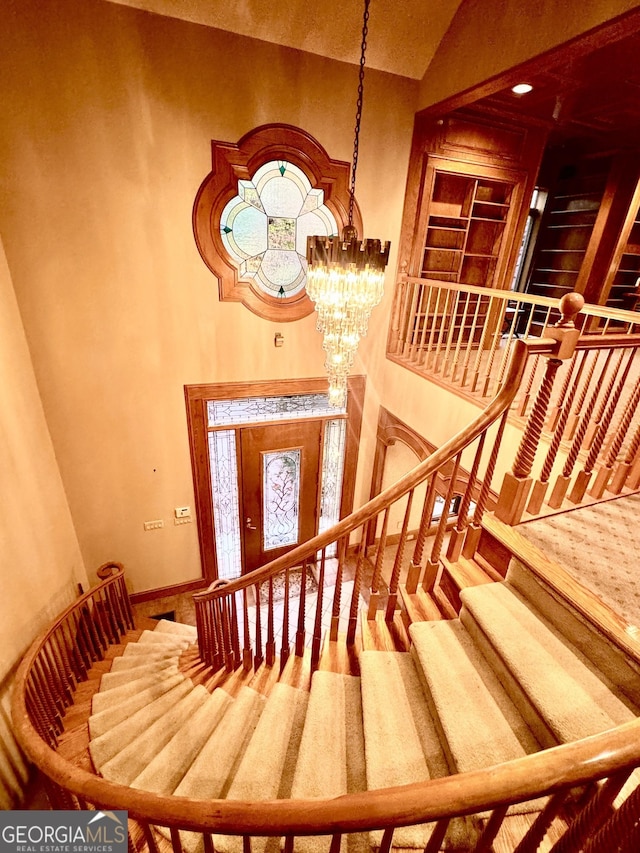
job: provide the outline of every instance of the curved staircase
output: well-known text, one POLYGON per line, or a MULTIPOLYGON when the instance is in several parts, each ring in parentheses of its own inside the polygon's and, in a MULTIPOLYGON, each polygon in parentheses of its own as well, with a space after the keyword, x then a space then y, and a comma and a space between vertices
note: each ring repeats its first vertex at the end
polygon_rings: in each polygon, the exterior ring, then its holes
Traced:
MULTIPOLYGON (((199 662, 195 628, 162 620, 113 650, 112 662, 98 664, 84 700, 88 719, 88 751, 93 769, 109 781, 154 793, 207 800, 227 799, 245 801, 324 798, 416 783, 498 765, 558 744, 576 741, 636 719, 640 699, 640 671, 583 623, 577 631, 572 614, 556 614, 557 627, 541 616, 545 593, 523 566, 514 562, 504 582, 469 587, 461 591, 462 609, 457 619, 415 622, 409 628, 411 651, 360 650, 346 671, 330 671, 337 658, 326 652, 312 676, 308 656, 292 657, 280 673, 278 665, 222 678, 199 662)), ((531 824, 546 798, 511 806, 493 849, 512 850, 512 836, 531 824)), ((453 820, 442 842, 442 849, 474 850, 487 814, 453 820)), ((433 835, 435 823, 397 828, 392 845, 399 848, 425 849, 433 835)), ((59 749, 70 756, 84 723, 71 713, 59 749)), ((380 847, 383 832, 348 835, 349 851, 380 847)), ((332 836, 295 839, 294 851, 329 851, 332 836)), ((241 851, 241 838, 214 834, 213 846, 222 853, 241 851)), ((182 832, 180 845, 189 853, 202 849, 202 835, 182 832)), ((279 850, 280 839, 253 839, 254 850, 279 850)), ((159 831, 154 841, 161 848, 171 836, 168 830, 159 831)), ((87 766, 87 751, 79 750, 73 759, 87 766)))
MULTIPOLYGON (((512 560, 505 577, 483 558, 484 517, 504 428, 530 354, 564 358, 563 334, 574 335, 565 316, 547 339, 516 343, 503 388, 474 421, 396 483, 326 531, 261 568, 232 581, 220 581, 194 596, 197 628, 134 619, 121 566, 109 563, 97 571, 103 582, 79 598, 33 644, 17 671, 12 710, 17 737, 29 758, 44 772, 54 808, 128 810, 131 853, 252 853, 363 853, 368 850, 473 850, 479 853, 636 853, 640 846, 640 792, 633 770, 640 765, 640 651, 636 640, 585 591, 527 560, 512 560), (458 467, 470 460, 470 474, 445 556, 443 552, 458 467), (389 512, 395 505, 405 513, 390 567, 387 560, 389 512), (315 574, 318 592, 293 594, 292 572, 315 574), (426 547, 437 493, 444 486, 444 504, 430 549, 426 547), (408 529, 413 498, 423 501, 415 539, 408 529)), ((510 478, 512 500, 519 500, 527 479, 510 478)), ((524 435, 521 448, 527 456, 530 436, 524 435)))

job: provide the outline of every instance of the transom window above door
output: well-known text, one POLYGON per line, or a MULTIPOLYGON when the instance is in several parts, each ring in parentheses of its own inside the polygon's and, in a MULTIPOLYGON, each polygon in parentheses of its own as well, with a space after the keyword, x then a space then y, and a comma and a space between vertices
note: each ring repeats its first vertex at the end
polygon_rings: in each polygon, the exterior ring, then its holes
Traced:
MULTIPOLYGON (((300 129, 285 125, 267 125, 251 131, 236 144, 212 142, 212 170, 201 185, 194 203, 193 226, 197 246, 204 261, 218 279, 220 301, 240 301, 253 312, 268 320, 287 321, 299 319, 313 312, 313 304, 305 292, 307 236, 337 236, 348 220, 350 164, 332 159, 317 141, 300 129)), ((355 205, 354 226, 361 229, 360 213, 355 205)))

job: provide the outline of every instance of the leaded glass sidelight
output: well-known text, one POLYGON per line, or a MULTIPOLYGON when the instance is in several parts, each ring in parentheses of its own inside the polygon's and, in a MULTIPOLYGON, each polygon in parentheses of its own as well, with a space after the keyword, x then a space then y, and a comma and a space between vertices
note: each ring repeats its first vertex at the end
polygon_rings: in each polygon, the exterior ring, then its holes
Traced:
POLYGON ((236 578, 242 573, 239 519, 238 478, 236 451, 236 434, 234 429, 209 432, 209 448, 211 483, 213 503, 213 514, 218 571, 219 578, 236 578))
POLYGON ((238 180, 238 194, 226 204, 220 218, 221 237, 226 250, 239 265, 239 273, 242 278, 252 278, 261 291, 271 297, 291 297, 303 290, 306 282, 306 248, 308 236, 336 236, 339 230, 334 216, 324 203, 324 191, 313 187, 303 170, 285 160, 266 162, 257 170, 250 181, 238 180))
POLYGON ((299 537, 299 508, 301 457, 301 448, 275 451, 263 454, 263 550, 266 551, 281 547, 295 545, 299 537))

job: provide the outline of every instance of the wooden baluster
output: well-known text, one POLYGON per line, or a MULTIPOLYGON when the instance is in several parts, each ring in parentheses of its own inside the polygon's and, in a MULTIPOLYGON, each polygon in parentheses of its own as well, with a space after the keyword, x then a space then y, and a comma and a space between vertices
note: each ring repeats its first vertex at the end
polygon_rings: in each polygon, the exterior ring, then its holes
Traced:
POLYGON ((447 550, 447 559, 453 562, 457 560, 461 554, 464 541, 469 523, 468 515, 474 490, 476 489, 477 476, 482 455, 486 436, 486 431, 480 437, 474 458, 466 489, 459 507, 457 520, 450 534, 447 550))
POLYGON ((500 301, 490 298, 489 309, 485 322, 488 327, 493 326, 493 330, 490 332, 491 342, 489 357, 485 370, 485 374, 482 391, 482 397, 488 396, 490 392, 490 388, 495 386, 492 375, 495 358, 501 338, 501 326, 500 322, 496 320, 496 307, 497 309, 500 301))
POLYGON ((391 827, 384 830, 379 849, 378 848, 378 853, 390 853, 392 847, 393 841, 393 837, 395 829, 391 827))
POLYGON ((243 669, 247 672, 251 670, 253 666, 253 652, 251 645, 249 618, 248 593, 248 588, 246 587, 242 590, 243 598, 243 656, 242 654, 243 669))
POLYGON ((532 389, 535 377, 536 376, 541 357, 538 353, 532 361, 530 370, 518 411, 518 413, 521 417, 525 417, 531 397, 532 389))
MULTIPOLYGON (((618 361, 611 372, 606 390, 605 390, 596 414, 592 421, 587 425, 583 441, 582 449, 590 448, 597 433, 598 433, 601 422, 606 410, 607 404, 613 391, 618 373, 621 368, 624 357, 624 350, 620 350, 618 361)), ((613 354, 611 350, 609 356, 613 354)))
POLYGON ((98 612, 105 628, 105 632, 110 644, 117 644, 119 641, 119 634, 117 624, 113 613, 110 604, 106 589, 102 589, 95 597, 96 608, 93 613, 98 612))
POLYGON ((437 483, 437 475, 434 474, 429 481, 422 510, 420 525, 412 559, 409 564, 407 573, 406 586, 407 591, 411 594, 415 593, 421 578, 422 570, 422 560, 427 537, 431 526, 437 491, 436 487, 437 483))
POLYGON ((425 572, 423 580, 423 587, 427 592, 431 593, 435 586, 440 562, 440 558, 446 532, 450 509, 455 490, 456 483, 461 454, 460 452, 455 458, 441 517, 438 525, 430 556, 426 563, 425 572))
MULTIPOLYGON (((575 395, 579 386, 581 375, 585 362, 586 352, 583 352, 581 358, 575 381, 568 395, 564 397, 564 401, 555 425, 554 434, 542 467, 540 476, 533 486, 527 510, 531 514, 538 514, 544 501, 554 463, 562 440, 575 395)), ((568 371, 570 377, 572 371, 568 371)))
POLYGON ((232 630, 230 608, 230 603, 225 595, 220 601, 222 616, 222 630, 225 668, 227 672, 231 672, 235 669, 232 642, 232 630))
POLYGON ((200 658, 207 663, 210 663, 207 650, 207 640, 203 618, 202 609, 202 602, 195 600, 194 604, 198 649, 200 658))
POLYGON ((544 425, 552 389, 557 371, 562 362, 559 358, 549 358, 542 383, 539 388, 532 411, 528 419, 512 470, 505 475, 495 511, 496 517, 507 524, 514 525, 521 521, 532 482, 531 473, 540 438, 544 425))
MULTIPOLYGON (((509 362, 513 340, 517 337, 516 328, 517 325, 522 303, 517 299, 510 326, 506 333, 506 339, 502 348, 503 352, 496 378, 495 387, 499 387, 502 382, 505 372, 509 362)), ((504 334, 500 337, 504 339, 504 334)))
POLYGON ((412 342, 410 359, 412 364, 420 364, 422 353, 422 346, 425 335, 426 315, 424 310, 425 300, 425 295, 428 289, 427 286, 421 283, 418 289, 418 294, 416 312, 414 316, 412 342))
POLYGON ((550 406, 545 426, 545 430, 549 432, 554 432, 556 426, 560 416, 564 408, 567 395, 577 361, 575 354, 567 366, 566 373, 556 400, 554 404, 550 406))
POLYGON ((290 653, 289 627, 290 591, 290 569, 284 570, 284 595, 282 625, 282 638, 280 660, 280 666, 281 672, 284 667, 289 657, 290 653))
POLYGON ((456 320, 458 313, 461 293, 458 290, 455 294, 454 303, 447 337, 447 341, 442 363, 441 376, 446 377, 448 373, 447 365, 451 349, 452 344, 456 334, 456 320))
POLYGON ((432 369, 433 373, 437 375, 441 373, 442 366, 439 362, 443 341, 448 336, 448 323, 450 316, 450 304, 452 300, 452 291, 446 291, 445 305, 443 314, 441 315, 432 369))
POLYGON ((494 850, 492 844, 501 826, 509 807, 507 804, 494 808, 480 836, 474 849, 478 853, 489 853, 494 850))
POLYGON ((214 630, 216 653, 216 661, 215 665, 217 669, 225 668, 227 664, 227 646, 225 628, 225 612, 226 606, 224 597, 211 600, 212 612, 212 622, 214 630))
MULTIPOLYGON (((488 350, 487 341, 490 331, 490 327, 486 320, 486 316, 491 312, 492 304, 492 299, 489 297, 486 314, 483 315, 483 321, 482 331, 474 365, 473 372, 473 378, 471 384, 471 391, 476 393, 480 377, 483 354, 488 350)), ((478 298, 482 300, 483 296, 478 298)))
POLYGON ((348 541, 348 536, 338 540, 338 561, 332 606, 332 614, 330 626, 330 641, 336 641, 338 638, 341 600, 344 566, 348 541))
POLYGON ((587 489, 602 446, 625 385, 636 351, 635 347, 631 352, 625 368, 609 401, 598 427, 583 468, 578 475, 568 498, 574 504, 581 502, 587 489))
POLYGON ((427 288, 426 302, 425 300, 422 311, 422 326, 418 348, 418 357, 415 363, 421 366, 424 366, 426 355, 426 344, 429 312, 429 310, 432 300, 433 287, 430 284, 427 288))
POLYGON ((231 621, 232 633, 231 637, 234 662, 234 670, 240 663, 241 657, 240 650, 239 629, 239 625, 237 607, 236 593, 232 593, 231 598, 231 621))
POLYGON ((82 680, 86 679, 88 670, 91 666, 91 657, 88 650, 81 618, 77 610, 69 614, 69 629, 71 633, 71 642, 72 646, 76 651, 76 657, 82 671, 82 680))
POLYGON ((260 583, 256 583, 255 588, 256 612, 255 635, 255 650, 254 663, 256 671, 265 659, 262 651, 262 636, 261 613, 260 583))
MULTIPOLYGON (((593 355, 587 374, 583 383, 573 412, 570 412, 565 429, 564 440, 572 440, 579 425, 582 412, 593 377, 598 360, 600 350, 596 350, 593 355)), ((609 350, 609 359, 613 350, 609 350)), ((591 354, 587 353, 587 359, 591 354)))
POLYGON ((405 280, 399 279, 396 286, 397 297, 394 303, 394 309, 392 314, 390 340, 392 353, 397 354, 401 353, 403 348, 403 329, 405 329, 407 324, 406 317, 406 308, 408 284, 405 280))
POLYGON ((349 617, 347 631, 347 645, 354 645, 358 622, 360 596, 366 551, 366 526, 361 529, 361 540, 359 546, 350 605, 349 617))
MULTIPOLYGON (((561 507, 571 481, 571 477, 589 425, 591 417, 596 405, 613 351, 610 349, 597 379, 592 388, 589 400, 583 414, 580 418, 576 432, 573 436, 572 443, 561 473, 558 477, 548 503, 550 507, 555 508, 561 507)), ((594 368, 598 357, 597 355, 592 367, 594 368)), ((589 379, 585 383, 586 388, 589 384, 589 379)))
POLYGON ((615 494, 619 494, 626 482, 630 489, 637 489, 640 484, 640 424, 638 424, 624 459, 618 464, 614 473, 609 490, 615 494))
POLYGON ((274 623, 274 601, 273 578, 269 576, 268 585, 268 596, 267 619, 267 640, 265 649, 266 655, 266 662, 267 666, 273 666, 275 659, 275 646, 274 623))
POLYGON ((567 791, 562 791, 549 797, 545 806, 538 814, 536 818, 518 844, 512 853, 537 853, 540 846, 549 828, 553 822, 560 813, 570 793, 567 791))
POLYGON ((76 687, 75 677, 68 657, 66 645, 64 641, 64 625, 62 625, 53 633, 51 640, 54 653, 58 662, 59 671, 62 679, 66 696, 69 704, 72 702, 72 697, 76 687))
POLYGON ((55 672, 58 692, 65 707, 68 707, 73 701, 73 690, 69 680, 67 670, 58 645, 56 639, 56 633, 54 632, 48 641, 47 646, 52 666, 55 672))
MULTIPOLYGON (((329 853, 340 853, 342 838, 342 833, 333 833, 329 850, 329 853)), ((348 838, 347 841, 348 844, 348 838)))
POLYGON ((411 300, 408 318, 407 331, 402 352, 402 356, 410 360, 413 352, 413 343, 415 335, 415 331, 417 318, 417 310, 419 286, 414 282, 409 282, 408 286, 411 292, 411 300))
MULTIPOLYGON (((601 787, 594 786, 594 792, 586 804, 572 821, 563 835, 551 849, 551 853, 573 853, 579 850, 583 850, 586 842, 603 823, 611 813, 612 804, 625 783, 632 770, 623 770, 607 779, 601 787)), ((599 847, 598 851, 611 850, 616 847, 599 847)), ((635 794, 639 792, 640 788, 636 788, 635 794)))
POLYGON ((436 329, 437 319, 439 315, 440 303, 442 296, 447 294, 445 290, 444 292, 441 288, 437 290, 436 295, 435 304, 431 316, 431 320, 429 336, 429 341, 423 364, 426 371, 428 371, 430 366, 431 356, 434 350, 434 343, 436 335, 436 329))
POLYGON ((305 645, 305 630, 306 608, 306 583, 308 567, 307 561, 305 560, 302 567, 301 574, 301 584, 298 613, 298 619, 295 643, 295 655, 299 657, 303 657, 305 645))
POLYGON ((462 318, 451 367, 451 383, 455 384, 459 361, 461 348, 465 333, 470 302, 470 294, 464 294, 465 300, 462 318))
POLYGON ((450 822, 450 818, 445 818, 437 821, 427 844, 423 853, 439 853, 446 835, 450 822))
MULTIPOLYGON (((466 343, 467 345, 462 367, 462 373, 460 382, 460 386, 464 388, 467 384, 469 373, 469 365, 473 348, 473 344, 477 329, 480 306, 481 306, 481 298, 475 295, 475 308, 470 330, 469 337, 466 343)), ((471 294, 468 299, 471 300, 471 294)))
POLYGON ((604 465, 599 470, 590 493, 593 497, 601 498, 607 486, 622 446, 632 422, 637 407, 640 400, 640 382, 637 383, 626 405, 624 413, 608 452, 604 465))
POLYGON ((319 661, 322 642, 322 621, 324 597, 324 590, 326 559, 326 548, 324 548, 321 554, 320 567, 314 624, 314 630, 312 642, 311 663, 311 671, 313 672, 317 669, 319 661))
POLYGON ((372 578, 369 605, 367 619, 371 621, 376 619, 380 598, 380 593, 379 591, 387 539, 388 522, 390 507, 387 507, 384 512, 381 534, 379 538, 375 564, 372 578))
POLYGON ((505 412, 501 418, 480 490, 472 521, 468 526, 462 551, 463 556, 470 559, 475 555, 480 539, 482 528, 482 521, 487 505, 496 464, 509 412, 505 412))
POLYGON ((397 593, 401 567, 404 557, 405 548, 414 490, 411 490, 408 494, 407 506, 405 512, 399 541, 397 547, 394 563, 389 586, 389 594, 385 616, 385 620, 389 622, 393 621, 395 613, 398 595, 397 593))

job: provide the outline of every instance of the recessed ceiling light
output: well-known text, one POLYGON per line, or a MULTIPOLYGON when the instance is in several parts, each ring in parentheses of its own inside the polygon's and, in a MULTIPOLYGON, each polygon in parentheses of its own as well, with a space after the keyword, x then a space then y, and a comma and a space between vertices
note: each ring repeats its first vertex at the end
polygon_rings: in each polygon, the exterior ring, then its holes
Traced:
POLYGON ((530 84, 526 83, 522 83, 516 85, 512 87, 512 92, 519 94, 525 94, 531 92, 534 87, 530 84))

